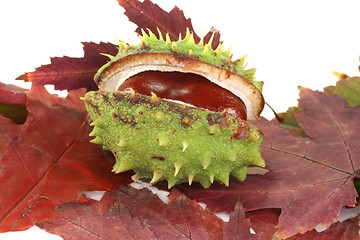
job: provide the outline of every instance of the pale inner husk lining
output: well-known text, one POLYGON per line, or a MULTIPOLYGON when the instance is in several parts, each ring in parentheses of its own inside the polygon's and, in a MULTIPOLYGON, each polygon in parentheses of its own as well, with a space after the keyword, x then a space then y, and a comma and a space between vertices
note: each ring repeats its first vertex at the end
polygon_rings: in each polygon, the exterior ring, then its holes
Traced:
POLYGON ((106 81, 99 81, 99 88, 104 91, 116 91, 123 83, 127 79, 139 73, 149 71, 175 72, 190 73, 196 74, 207 78, 208 80, 229 91, 240 98, 244 103, 246 107, 248 120, 258 119, 257 113, 259 110, 255 108, 259 105, 256 100, 256 94, 254 90, 255 87, 245 79, 237 75, 225 76, 226 72, 222 71, 215 71, 212 65, 204 64, 200 68, 195 66, 189 68, 189 66, 183 66, 180 62, 170 64, 162 62, 150 63, 146 61, 142 63, 134 62, 128 65, 124 65, 120 68, 117 69, 107 76, 106 81), (250 88, 248 84, 252 85, 250 88))

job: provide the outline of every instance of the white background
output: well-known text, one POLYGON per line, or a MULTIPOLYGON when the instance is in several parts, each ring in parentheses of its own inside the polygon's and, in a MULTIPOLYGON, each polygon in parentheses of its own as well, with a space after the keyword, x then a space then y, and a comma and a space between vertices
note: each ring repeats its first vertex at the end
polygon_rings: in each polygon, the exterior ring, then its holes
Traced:
MULTIPOLYGON (((248 67, 254 67, 258 69, 255 75, 258 81, 264 81, 264 99, 278 112, 285 111, 290 106, 297 105, 298 86, 308 87, 314 90, 321 90, 326 86, 335 84, 338 79, 329 73, 334 70, 353 76, 359 75, 358 69, 360 50, 360 19, 359 15, 360 1, 315 1, 303 0, 299 1, 281 0, 264 1, 248 0, 229 1, 193 0, 172 1, 168 0, 154 1, 168 12, 176 5, 184 11, 186 18, 191 17, 193 26, 198 35, 206 34, 212 26, 220 31, 222 40, 228 46, 232 45, 234 59, 247 54, 248 67)), ((13 83, 15 78, 25 72, 33 71, 41 65, 50 63, 50 57, 60 56, 83 57, 81 42, 93 41, 97 43, 101 41, 116 43, 116 38, 137 42, 134 23, 129 22, 122 9, 115 0, 64 0, 60 1, 38 0, 0 1, 0 14, 1 30, 0 45, 1 73, 0 82, 13 83)), ((274 116, 265 108, 264 115, 269 119, 274 116)), ((4 239, 5 235, 0 234, 0 239, 4 239)))

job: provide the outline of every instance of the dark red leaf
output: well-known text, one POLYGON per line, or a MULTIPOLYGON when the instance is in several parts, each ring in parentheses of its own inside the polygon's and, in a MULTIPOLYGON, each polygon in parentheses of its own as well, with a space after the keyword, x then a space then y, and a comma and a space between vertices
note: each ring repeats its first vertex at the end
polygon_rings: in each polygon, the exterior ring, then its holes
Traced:
POLYGON ((329 229, 319 233, 315 230, 310 231, 304 234, 303 235, 299 234, 288 239, 286 240, 310 240, 308 239, 315 240, 351 240, 360 239, 360 216, 347 220, 343 222, 338 222, 332 225, 329 229))
POLYGON ((67 239, 137 239, 178 239, 182 238, 187 239, 222 239, 222 221, 215 216, 204 211, 195 201, 191 201, 184 196, 175 191, 170 197, 171 201, 168 205, 162 202, 158 197, 147 190, 138 190, 125 186, 116 190, 112 190, 104 196, 100 203, 95 203, 91 200, 85 204, 75 203, 66 203, 57 207, 57 211, 63 218, 59 220, 38 222, 38 226, 52 233, 58 234, 67 239))
MULTIPOLYGON (((201 229, 203 228, 208 234, 211 239, 222 239, 222 231, 220 231, 223 223, 218 217, 203 210, 196 201, 192 201, 182 194, 176 189, 173 189, 168 198, 170 203, 171 209, 172 214, 176 214, 175 215, 178 219, 180 214, 184 219, 183 221, 186 222, 186 225, 191 225, 193 230, 197 228, 201 229), (180 212, 176 209, 181 209, 181 212, 180 212)), ((191 237, 194 237, 194 239, 202 239, 201 234, 204 230, 197 230, 192 232, 191 237)))
POLYGON ((92 190, 108 190, 129 182, 129 174, 117 175, 111 173, 114 158, 111 153, 103 151, 100 146, 90 143, 89 134, 91 130, 89 118, 83 103, 78 97, 85 95, 84 89, 70 92, 67 98, 63 99, 51 95, 42 87, 34 85, 27 95, 27 108, 29 112, 26 122, 21 125, 16 125, 8 119, 0 116, 0 170, 0 199, 0 232, 23 230, 29 228, 37 221, 41 219, 52 219, 58 215, 52 209, 60 203, 71 201, 81 201, 81 192, 92 190))
POLYGON ((214 35, 211 46, 212 46, 213 49, 216 49, 221 41, 220 40, 220 33, 217 29, 213 28, 211 28, 209 32, 204 36, 204 43, 208 43, 210 40, 213 34, 214 34, 214 35))
POLYGON ((262 154, 270 171, 264 175, 249 175, 245 182, 232 181, 229 188, 224 188, 220 185, 216 185, 209 189, 194 188, 181 188, 189 197, 205 203, 215 211, 231 210, 239 197, 242 202, 248 211, 266 208, 282 208, 276 236, 280 238, 289 237, 299 232, 303 233, 314 228, 318 223, 331 224, 338 217, 340 210, 343 206, 354 206, 357 194, 353 181, 354 177, 359 177, 360 161, 360 152, 358 146, 360 118, 360 107, 350 108, 344 99, 335 95, 327 96, 322 93, 301 88, 300 108, 304 109, 296 114, 298 120, 308 137, 304 138, 295 136, 279 125, 276 120, 270 121, 262 120, 256 124, 266 136, 262 148, 262 154))
POLYGON ((111 191, 109 195, 116 199, 123 198, 127 200, 126 204, 132 211, 132 215, 137 215, 141 220, 146 222, 158 238, 167 239, 181 238, 204 239, 218 239, 222 234, 221 227, 222 221, 214 215, 211 215, 206 212, 194 201, 189 200, 183 195, 179 195, 175 190, 171 193, 180 196, 176 197, 169 196, 171 201, 168 205, 164 204, 158 197, 148 192, 148 194, 139 194, 139 192, 130 188, 122 188, 121 191, 111 191), (208 226, 212 226, 209 230, 208 226))
MULTIPOLYGON (((196 42, 200 41, 200 37, 195 33, 190 18, 186 19, 182 10, 175 6, 169 13, 160 8, 158 5, 153 3, 149 0, 145 0, 142 2, 135 0, 117 0, 122 7, 126 10, 124 14, 128 16, 129 20, 136 24, 139 27, 135 30, 139 34, 141 34, 141 29, 150 29, 154 34, 158 35, 157 29, 159 29, 164 37, 166 33, 169 33, 171 40, 176 41, 179 37, 179 33, 183 38, 186 34, 186 28, 189 28, 190 32, 194 32, 194 37, 196 42)), ((213 28, 209 32, 204 38, 204 43, 207 43, 210 39, 213 32, 215 33, 214 38, 211 46, 215 49, 218 45, 220 41, 220 33, 213 28)))
POLYGON ((94 90, 98 90, 93 78, 99 68, 109 61, 108 57, 101 55, 101 53, 113 55, 116 55, 118 50, 116 46, 110 43, 102 43, 98 44, 91 42, 83 43, 84 49, 84 58, 73 58, 65 56, 60 58, 56 57, 51 59, 51 64, 42 66, 38 68, 33 72, 26 73, 18 77, 17 80, 22 80, 31 82, 37 85, 44 85, 48 84, 55 85, 55 89, 60 90, 73 90, 86 87, 87 91, 94 90))
POLYGON ((223 225, 224 235, 224 240, 241 239, 253 240, 260 239, 260 235, 251 234, 250 231, 250 223, 249 219, 246 219, 245 215, 245 211, 240 201, 238 201, 233 212, 230 214, 230 218, 228 222, 223 225))
POLYGON ((139 219, 131 215, 127 208, 110 197, 105 195, 99 204, 99 202, 90 201, 84 204, 76 203, 65 203, 58 206, 55 210, 61 215, 61 219, 49 221, 42 221, 36 224, 40 227, 51 233, 59 235, 65 239, 95 239, 134 239, 139 240, 156 239, 154 233, 139 219), (104 212, 98 210, 100 209, 108 209, 104 212))

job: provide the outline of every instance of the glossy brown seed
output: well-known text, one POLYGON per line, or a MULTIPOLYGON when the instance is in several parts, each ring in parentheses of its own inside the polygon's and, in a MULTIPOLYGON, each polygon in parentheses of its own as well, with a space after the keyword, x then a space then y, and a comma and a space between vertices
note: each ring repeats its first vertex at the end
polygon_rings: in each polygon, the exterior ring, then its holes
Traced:
POLYGON ((151 92, 155 93, 158 97, 181 101, 202 108, 218 112, 222 112, 226 109, 227 113, 243 119, 247 119, 246 108, 242 100, 227 90, 222 88, 203 77, 192 73, 169 72, 151 71, 142 72, 127 79, 118 89, 120 91, 124 91, 125 89, 132 88, 135 92, 146 95, 151 95, 151 92))

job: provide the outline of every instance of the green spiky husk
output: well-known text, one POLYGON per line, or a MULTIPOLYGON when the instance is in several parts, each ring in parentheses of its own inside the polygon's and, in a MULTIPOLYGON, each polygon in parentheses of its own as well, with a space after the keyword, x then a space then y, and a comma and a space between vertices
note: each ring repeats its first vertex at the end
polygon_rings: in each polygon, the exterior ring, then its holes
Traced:
POLYGON ((212 38, 209 43, 204 44, 202 38, 199 43, 196 44, 192 33, 187 28, 187 34, 182 40, 181 35, 177 41, 171 41, 168 33, 164 39, 159 31, 159 38, 148 29, 148 34, 142 29, 142 36, 139 36, 141 40, 141 43, 137 45, 130 45, 119 40, 119 50, 116 56, 106 55, 112 60, 100 68, 95 76, 95 79, 109 66, 120 59, 130 55, 147 52, 152 53, 168 53, 180 55, 198 60, 227 69, 243 77, 252 83, 262 92, 263 82, 261 81, 255 81, 254 75, 256 70, 255 68, 245 69, 246 65, 244 66, 246 55, 245 55, 234 61, 232 61, 232 56, 230 49, 223 51, 224 44, 220 43, 214 51, 211 46, 212 38))
POLYGON ((199 182, 207 189, 214 180, 229 185, 229 174, 241 180, 245 180, 247 165, 255 165, 264 167, 265 163, 260 154, 260 147, 263 137, 257 128, 245 121, 228 115, 201 109, 194 108, 170 101, 158 98, 154 95, 150 97, 132 92, 99 92, 90 92, 85 95, 84 102, 92 120, 94 128, 90 136, 95 136, 92 142, 103 145, 104 149, 112 151, 116 159, 113 172, 117 173, 133 169, 138 177, 147 177, 152 178, 151 183, 167 179, 169 188, 176 184, 184 182, 199 182))

